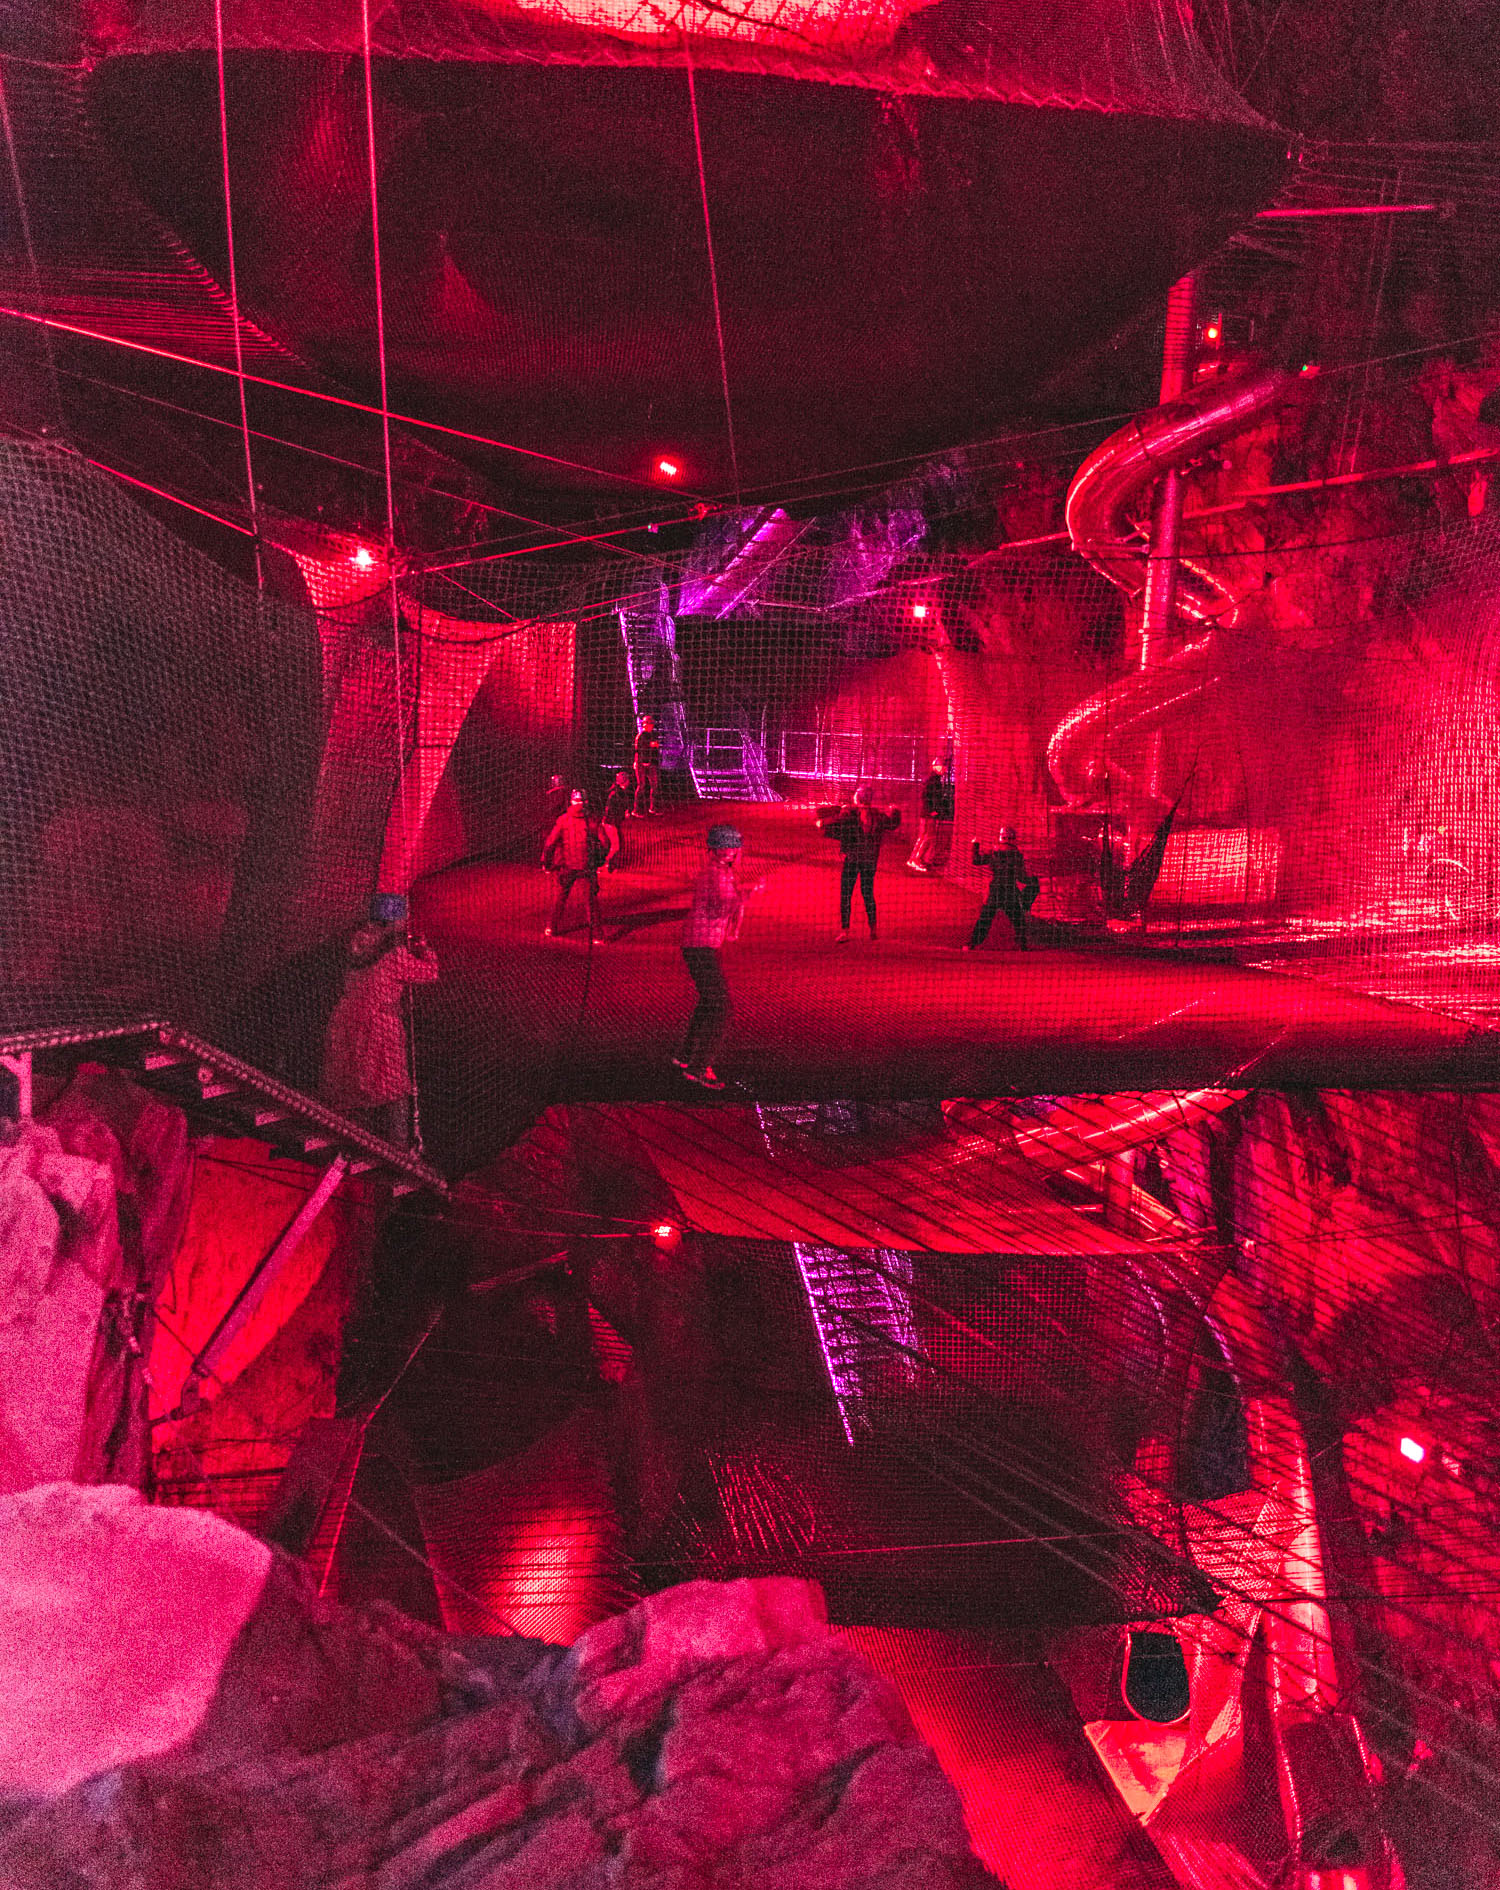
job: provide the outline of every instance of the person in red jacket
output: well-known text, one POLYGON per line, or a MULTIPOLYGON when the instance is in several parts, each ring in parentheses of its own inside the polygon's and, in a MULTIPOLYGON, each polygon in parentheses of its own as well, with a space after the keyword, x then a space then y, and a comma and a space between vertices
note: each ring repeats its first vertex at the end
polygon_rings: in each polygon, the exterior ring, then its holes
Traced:
POLYGON ((861 785, 850 802, 839 806, 820 807, 816 812, 819 831, 839 842, 843 857, 840 885, 840 928, 835 942, 849 941, 854 887, 858 882, 872 942, 878 938, 874 880, 883 838, 900 827, 901 811, 895 806, 882 810, 873 806, 870 788, 861 785))
POLYGON ((605 856, 605 847, 588 812, 584 792, 574 789, 571 794, 569 806, 553 827, 543 848, 542 869, 557 871, 558 887, 551 917, 544 934, 548 938, 560 935, 565 911, 573 887, 582 879, 587 889, 591 943, 603 943, 599 909, 598 869, 605 856))

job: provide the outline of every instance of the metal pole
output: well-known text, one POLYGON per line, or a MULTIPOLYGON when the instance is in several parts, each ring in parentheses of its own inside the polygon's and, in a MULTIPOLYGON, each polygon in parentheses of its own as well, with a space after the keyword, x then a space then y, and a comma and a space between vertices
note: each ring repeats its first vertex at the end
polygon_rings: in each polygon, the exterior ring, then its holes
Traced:
MULTIPOLYGON (((1174 466, 1165 473, 1155 495, 1142 613, 1140 667, 1145 671, 1161 661, 1166 652, 1175 608, 1184 487, 1183 473, 1174 466)), ((1174 284, 1168 294, 1160 399, 1163 407, 1180 398, 1191 386, 1196 341, 1195 326, 1196 279, 1190 272, 1174 284)), ((1148 784, 1152 795, 1160 794, 1162 736, 1159 731, 1152 737, 1148 784)))
POLYGON ((0 1066, 9 1071, 16 1080, 18 1089, 18 1120, 25 1121, 32 1119, 33 1108, 32 1053, 27 1051, 14 1055, 0 1055, 0 1066))
POLYGON ((183 1390, 183 1403, 185 1407, 246 1323, 350 1169, 350 1157, 341 1153, 332 1160, 280 1237, 251 1272, 243 1287, 192 1362, 183 1390))

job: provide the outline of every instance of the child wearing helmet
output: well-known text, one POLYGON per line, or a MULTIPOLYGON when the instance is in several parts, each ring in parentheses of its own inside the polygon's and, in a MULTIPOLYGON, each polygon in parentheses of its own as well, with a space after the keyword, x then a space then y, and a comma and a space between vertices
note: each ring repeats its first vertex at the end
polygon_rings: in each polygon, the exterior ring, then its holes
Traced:
POLYGON ((579 881, 584 882, 588 903, 590 935, 592 943, 603 943, 599 904, 598 870, 605 856, 605 846, 587 809, 586 798, 581 790, 573 789, 567 810, 559 818, 545 841, 541 863, 544 870, 552 870, 556 862, 558 886, 551 917, 543 935, 549 938, 562 934, 562 923, 572 890, 579 881))
POLYGON ((1010 827, 1001 827, 995 848, 984 850, 976 837, 971 845, 974 866, 987 868, 990 874, 990 889, 967 942, 961 949, 972 952, 984 942, 998 912, 1004 911, 1009 920, 1019 949, 1027 950, 1027 914, 1040 889, 1040 880, 1028 874, 1015 830, 1010 827))

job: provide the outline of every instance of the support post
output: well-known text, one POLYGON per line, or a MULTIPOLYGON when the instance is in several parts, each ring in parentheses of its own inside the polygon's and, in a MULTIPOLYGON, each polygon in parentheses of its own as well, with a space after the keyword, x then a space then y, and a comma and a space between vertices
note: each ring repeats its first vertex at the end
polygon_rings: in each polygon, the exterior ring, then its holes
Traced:
POLYGON ((22 1122, 32 1119, 33 1109, 32 1052, 26 1051, 15 1054, 0 1055, 0 1066, 10 1072, 17 1082, 18 1090, 17 1115, 22 1122))
MULTIPOLYGON (((1183 472, 1172 466, 1161 479, 1155 494, 1142 614, 1140 668, 1153 668, 1166 654, 1175 609, 1184 488, 1183 472)), ((1180 398, 1191 386, 1196 344, 1195 320, 1196 281, 1191 272, 1172 285, 1168 295, 1160 400, 1164 406, 1180 398)), ((1148 787, 1154 796, 1161 793, 1161 736, 1159 731, 1152 737, 1148 787)))
POLYGON ((324 1207, 350 1170, 351 1158, 340 1153, 327 1165, 317 1183, 277 1241, 260 1260, 193 1361, 184 1384, 182 1406, 189 1409, 203 1380, 213 1374, 217 1362, 247 1323, 284 1266, 288 1262, 324 1207))
POLYGON ((1103 1224, 1114 1232, 1131 1233, 1136 1231, 1133 1209, 1136 1152, 1132 1146, 1105 1157, 1103 1165, 1103 1224))

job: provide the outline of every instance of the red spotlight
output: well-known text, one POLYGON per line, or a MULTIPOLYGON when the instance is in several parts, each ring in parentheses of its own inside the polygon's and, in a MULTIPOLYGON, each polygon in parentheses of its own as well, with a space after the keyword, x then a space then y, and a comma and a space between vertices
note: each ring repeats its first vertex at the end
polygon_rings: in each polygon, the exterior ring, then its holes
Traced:
POLYGON ((358 569, 367 571, 373 568, 375 563, 375 556, 368 547, 361 545, 352 554, 352 561, 358 569))
POLYGON ((680 462, 669 456, 664 456, 657 459, 655 463, 655 471, 662 478, 669 480, 674 480, 680 477, 682 469, 680 462))
POLYGON ((1399 1445, 1400 1455, 1413 1465, 1419 1465, 1425 1461, 1426 1449, 1420 1442, 1408 1436, 1402 1436, 1399 1445))
POLYGON ((663 1221, 652 1225, 651 1236, 656 1246, 665 1251, 670 1251, 676 1248, 681 1239, 681 1229, 671 1222, 663 1221))
POLYGON ((911 615, 915 620, 924 620, 929 614, 929 606, 923 602, 914 602, 911 606, 911 615))

